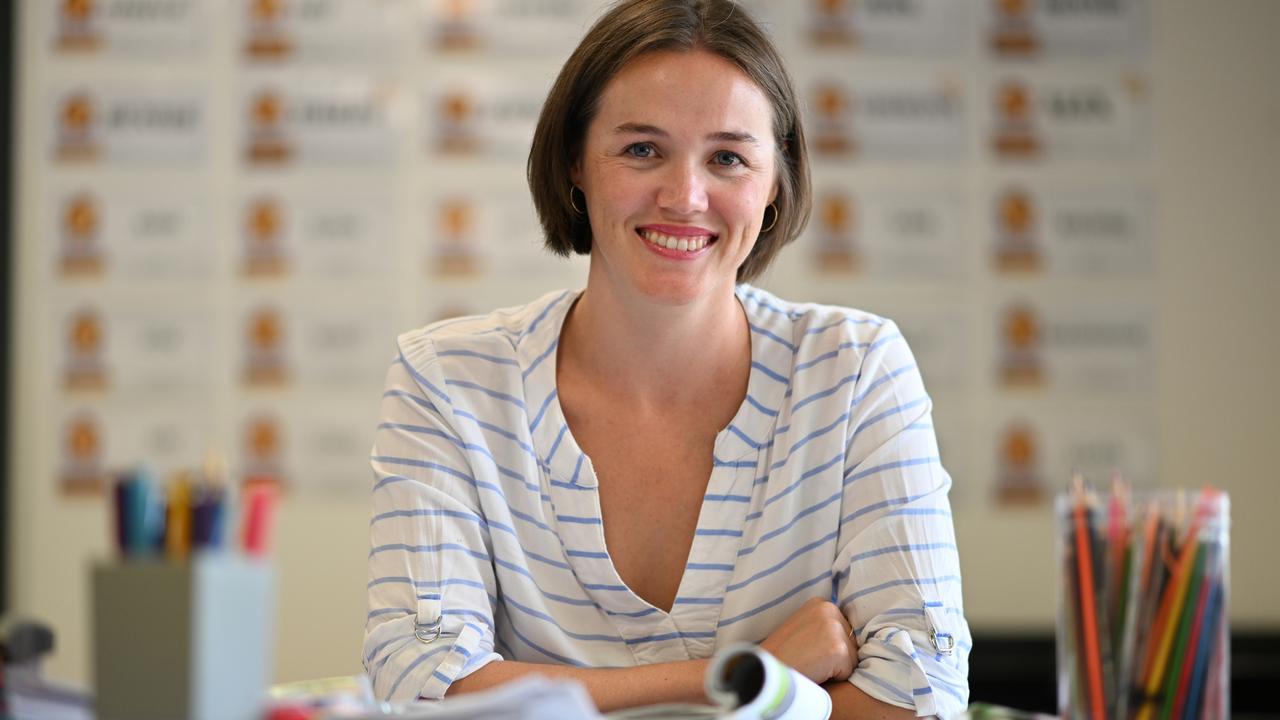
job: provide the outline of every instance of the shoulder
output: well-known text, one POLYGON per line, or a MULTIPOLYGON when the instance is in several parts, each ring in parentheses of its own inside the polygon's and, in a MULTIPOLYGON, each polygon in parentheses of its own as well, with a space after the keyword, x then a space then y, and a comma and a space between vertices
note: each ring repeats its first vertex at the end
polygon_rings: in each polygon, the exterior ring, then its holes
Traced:
POLYGON ((477 359, 490 368, 506 366, 514 370, 520 368, 522 343, 540 331, 552 331, 560 325, 553 321, 564 314, 576 294, 572 291, 565 290, 549 293, 528 304, 498 309, 487 314, 447 319, 402 333, 397 337, 397 347, 401 361, 422 373, 430 369, 446 377, 466 374, 465 368, 477 366, 477 359))
POLYGON ((864 357, 871 351, 901 339, 902 335, 893 320, 862 310, 840 306, 815 303, 797 303, 784 300, 766 291, 747 285, 739 285, 737 292, 747 314, 752 331, 758 334, 766 334, 785 341, 783 345, 790 348, 797 365, 832 352, 864 357))

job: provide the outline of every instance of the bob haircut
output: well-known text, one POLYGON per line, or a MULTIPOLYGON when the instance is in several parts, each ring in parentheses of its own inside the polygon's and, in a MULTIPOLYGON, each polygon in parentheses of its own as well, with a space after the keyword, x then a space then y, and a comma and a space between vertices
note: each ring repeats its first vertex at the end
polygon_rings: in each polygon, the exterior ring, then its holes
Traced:
POLYGON ((589 219, 573 210, 571 170, 581 155, 587 129, 598 111, 599 99, 610 80, 632 59, 649 52, 706 50, 733 63, 762 90, 772 108, 774 138, 778 153, 778 190, 774 203, 778 217, 769 230, 760 234, 750 254, 736 272, 738 282, 750 281, 766 269, 781 248, 799 235, 809 219, 811 196, 807 150, 794 88, 774 44, 734 0, 624 0, 616 4, 594 24, 562 68, 541 111, 527 163, 527 178, 548 248, 560 256, 591 253, 592 237, 589 219))

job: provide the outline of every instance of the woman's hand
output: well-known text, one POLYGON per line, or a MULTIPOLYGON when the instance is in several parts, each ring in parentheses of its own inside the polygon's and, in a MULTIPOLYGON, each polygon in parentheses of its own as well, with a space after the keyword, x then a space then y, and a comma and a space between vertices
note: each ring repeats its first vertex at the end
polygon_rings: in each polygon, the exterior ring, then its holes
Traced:
POLYGON ((849 677, 857 663, 858 648, 856 639, 851 636, 851 626, 835 604, 818 598, 811 598, 766 638, 761 644, 764 649, 815 683, 821 684, 830 680, 844 680, 849 677))

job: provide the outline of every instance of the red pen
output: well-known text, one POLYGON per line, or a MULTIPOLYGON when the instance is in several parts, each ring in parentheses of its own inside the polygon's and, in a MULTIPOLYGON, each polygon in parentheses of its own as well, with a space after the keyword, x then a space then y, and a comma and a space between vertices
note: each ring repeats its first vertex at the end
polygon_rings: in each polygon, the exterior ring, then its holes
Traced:
POLYGON ((249 489, 245 497, 244 548, 246 554, 256 557, 264 556, 267 552, 276 499, 273 486, 263 484, 249 489))

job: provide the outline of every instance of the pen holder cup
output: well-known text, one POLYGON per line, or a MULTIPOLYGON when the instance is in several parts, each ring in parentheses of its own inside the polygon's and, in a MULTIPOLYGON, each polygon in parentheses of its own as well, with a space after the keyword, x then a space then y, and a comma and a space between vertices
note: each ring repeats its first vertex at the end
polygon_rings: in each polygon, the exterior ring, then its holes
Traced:
POLYGON ((274 587, 272 567, 263 562, 230 555, 198 555, 183 563, 158 559, 100 562, 92 568, 93 655, 97 717, 103 720, 194 719, 243 720, 261 717, 272 665, 274 587))
POLYGON ((1056 502, 1057 552, 1060 567, 1057 634, 1058 704, 1062 718, 1229 718, 1229 498, 1225 493, 1207 489, 1199 494, 1168 491, 1135 494, 1131 501, 1071 494, 1059 495, 1056 502))

